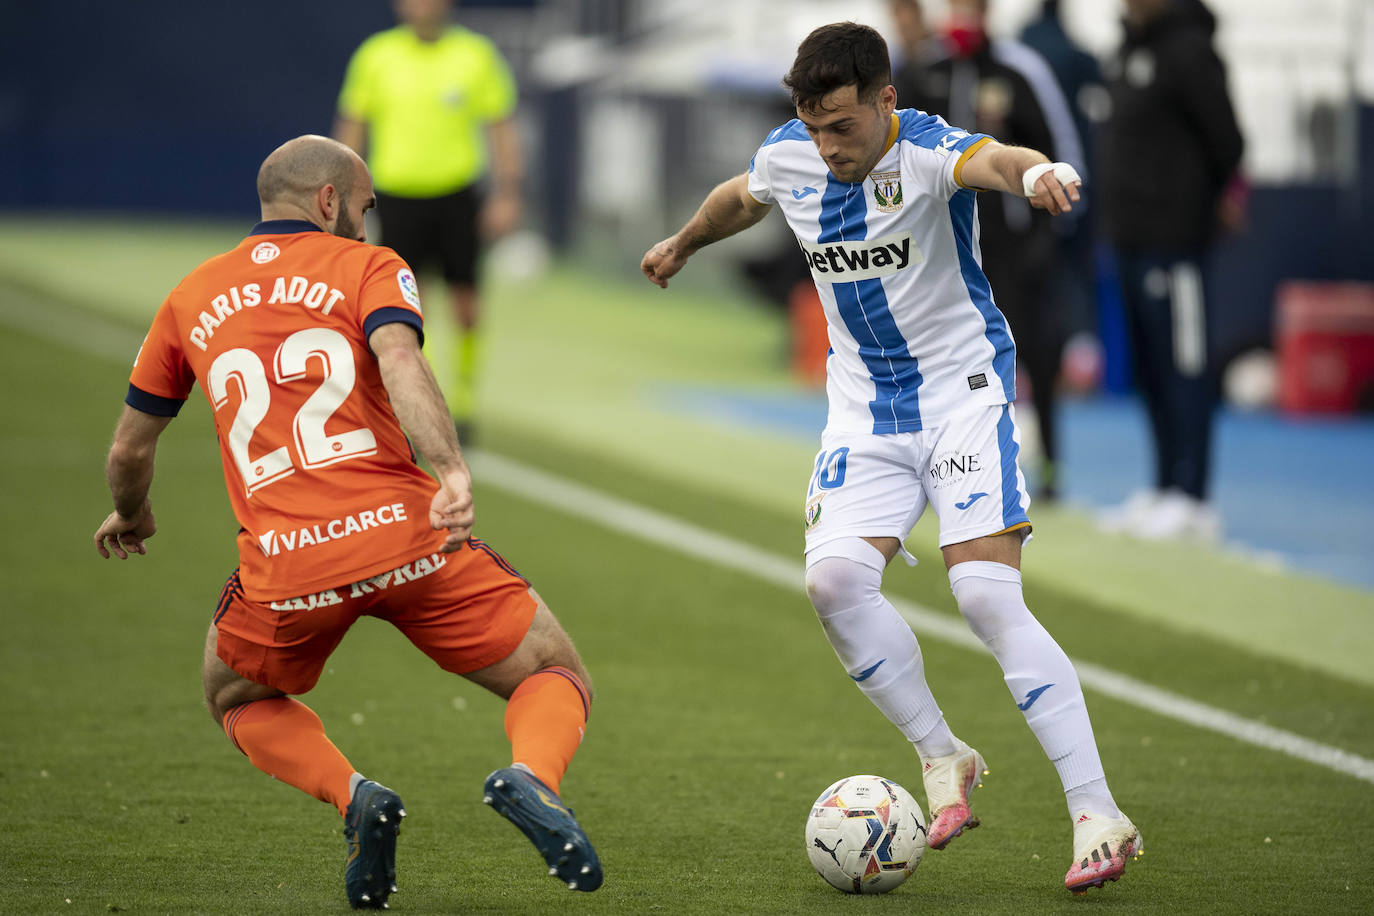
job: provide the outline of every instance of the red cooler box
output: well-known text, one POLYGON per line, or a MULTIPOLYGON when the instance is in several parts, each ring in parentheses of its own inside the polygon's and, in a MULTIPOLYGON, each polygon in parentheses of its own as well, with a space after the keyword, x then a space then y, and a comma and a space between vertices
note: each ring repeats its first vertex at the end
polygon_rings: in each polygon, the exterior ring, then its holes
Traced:
POLYGON ((1361 407, 1369 409, 1374 398, 1374 284, 1347 282, 1308 282, 1290 281, 1281 284, 1277 291, 1276 343, 1278 363, 1278 398, 1281 409, 1294 412, 1352 412, 1361 407))
POLYGON ((829 342, 826 318, 814 283, 807 279, 794 284, 789 297, 789 312, 791 331, 791 362, 794 376, 811 387, 824 387, 826 382, 826 366, 829 350, 829 342))

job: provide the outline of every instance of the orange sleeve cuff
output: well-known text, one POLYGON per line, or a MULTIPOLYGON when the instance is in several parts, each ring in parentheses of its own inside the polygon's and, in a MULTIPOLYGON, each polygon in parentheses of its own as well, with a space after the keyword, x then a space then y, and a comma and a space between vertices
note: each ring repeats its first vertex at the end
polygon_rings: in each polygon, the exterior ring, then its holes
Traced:
MULTIPOLYGON (((963 151, 955 165, 953 176, 955 183, 961 187, 970 187, 962 181, 962 171, 965 164, 972 155, 986 144, 992 141, 992 137, 984 137, 973 144, 963 151)), ((973 190, 984 190, 977 188, 973 188, 973 190)))

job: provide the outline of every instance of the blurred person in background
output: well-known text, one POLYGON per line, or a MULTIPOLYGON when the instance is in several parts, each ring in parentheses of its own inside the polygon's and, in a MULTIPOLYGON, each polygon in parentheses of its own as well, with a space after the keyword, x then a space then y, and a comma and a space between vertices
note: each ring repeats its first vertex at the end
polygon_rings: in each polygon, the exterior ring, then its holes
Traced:
POLYGON ((898 43, 897 53, 894 57, 895 72, 908 68, 921 66, 927 62, 940 58, 944 53, 944 44, 942 38, 928 27, 920 0, 891 0, 890 8, 898 43))
POLYGON ((805 501, 805 585, 823 630, 847 674, 919 754, 930 819, 926 841, 937 850, 976 825, 968 798, 986 770, 982 755, 952 733, 927 683, 920 643, 881 589, 885 569, 898 554, 915 563, 903 544, 928 505, 939 519, 939 543, 959 612, 1002 667, 1006 688, 1061 779, 1073 831, 1073 860, 1063 882, 1075 895, 1119 878, 1143 844, 1140 832, 1118 807, 1107 784, 1079 680, 1070 659, 1025 604, 1020 569, 1023 543, 1031 534, 1014 411, 1016 348, 981 268, 975 188, 1019 196, 1053 213, 1070 210, 1081 180, 1071 165, 952 126, 919 110, 898 109, 886 45, 876 30, 849 21, 821 27, 804 39, 786 79, 798 116, 769 133, 745 172, 713 188, 688 224, 644 253, 640 269, 650 281, 664 288, 697 250, 758 224, 775 206, 781 210, 813 272, 832 347, 826 370, 829 412, 805 501))
POLYGON ((376 183, 381 242, 399 253, 419 275, 434 265, 442 271, 457 322, 449 399, 460 441, 470 442, 473 433, 477 380, 482 354, 478 271, 483 242, 501 237, 518 227, 522 209, 523 158, 515 112, 518 91, 508 65, 490 39, 451 22, 453 0, 396 0, 394 6, 400 25, 367 38, 351 57, 340 93, 334 136, 367 158, 376 183))
POLYGON ((1209 500, 1211 444, 1219 384, 1209 345, 1208 257, 1221 229, 1237 229, 1242 215, 1227 187, 1236 183, 1244 144, 1228 93, 1225 69, 1212 44, 1217 20, 1199 0, 1125 0, 1125 41, 1106 67, 1112 109, 1100 135, 1099 194, 1103 229, 1116 253, 1137 381, 1147 406, 1155 461, 1155 486, 1102 515, 1103 528, 1147 538, 1196 537, 1210 540, 1220 535, 1220 521, 1209 500))
POLYGON ((304 135, 282 145, 265 159, 257 175, 262 219, 236 248, 205 261, 177 285, 159 309, 134 365, 105 469, 114 507, 93 536, 101 557, 141 555, 157 529, 149 498, 158 439, 198 384, 211 403, 230 502, 239 525, 238 566, 225 584, 206 637, 202 674, 206 705, 233 745, 262 771, 335 807, 344 819, 346 894, 353 908, 385 908, 395 888, 395 846, 405 811, 398 793, 358 773, 327 735, 319 716, 293 696, 311 691, 346 632, 364 615, 388 621, 439 666, 506 699, 505 723, 514 762, 487 777, 485 801, 522 831, 541 853, 550 873, 577 890, 594 891, 602 881, 600 861, 581 827, 559 800, 560 783, 583 737, 591 700, 589 677, 568 635, 530 585, 472 531, 474 515, 470 475, 441 393, 421 348, 424 324, 414 275, 393 251, 365 244, 364 215, 376 201, 365 163, 349 148, 330 138, 304 135), (433 479, 418 466, 416 451, 434 468, 433 479))
MULTIPOLYGON (((1102 346, 1098 335, 1096 202, 1090 188, 1073 212, 1054 219, 1060 267, 1052 279, 1051 297, 1059 303, 1066 320, 1067 339, 1059 379, 1061 388, 1084 393, 1094 391, 1102 381, 1102 346)), ((1096 161, 1094 142, 1095 126, 1105 117, 1108 99, 1098 59, 1078 45, 1067 31, 1062 20, 1060 0, 1043 0, 1039 16, 1024 27, 1019 40, 1044 57, 1067 101, 1088 170, 1083 173, 1091 185, 1096 161)))
MULTIPOLYGON (((950 123, 997 137, 1003 142, 1042 151, 1085 172, 1081 142, 1062 91, 1044 59, 1028 47, 1012 40, 990 38, 987 32, 987 4, 982 0, 952 0, 944 37, 945 55, 900 68, 894 77, 899 103, 941 116, 950 123)), ((1057 384, 1067 325, 1065 304, 1054 295, 1058 245, 1053 216, 1017 195, 985 194, 978 197, 982 267, 1017 340, 1019 362, 1029 378, 1029 400, 1035 405, 1040 458, 1032 468, 1039 498, 1050 499, 1057 497, 1057 384)))

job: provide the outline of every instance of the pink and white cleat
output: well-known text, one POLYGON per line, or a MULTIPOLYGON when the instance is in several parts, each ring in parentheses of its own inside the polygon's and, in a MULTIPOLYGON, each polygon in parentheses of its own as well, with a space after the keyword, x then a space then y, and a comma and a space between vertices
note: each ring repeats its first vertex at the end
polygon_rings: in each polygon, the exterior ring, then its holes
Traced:
POLYGON ((981 754, 956 738, 956 750, 953 754, 924 760, 923 777, 931 823, 927 829, 927 844, 931 849, 942 849, 966 828, 971 829, 979 825, 979 820, 971 816, 968 797, 973 788, 981 785, 981 777, 988 772, 981 754))
POLYGON ((1074 862, 1065 877, 1065 885, 1074 895, 1084 895, 1090 887, 1103 887, 1107 881, 1116 881, 1123 875, 1128 859, 1136 860, 1144 853, 1143 838, 1137 827, 1123 814, 1116 818, 1084 812, 1074 826, 1074 862))

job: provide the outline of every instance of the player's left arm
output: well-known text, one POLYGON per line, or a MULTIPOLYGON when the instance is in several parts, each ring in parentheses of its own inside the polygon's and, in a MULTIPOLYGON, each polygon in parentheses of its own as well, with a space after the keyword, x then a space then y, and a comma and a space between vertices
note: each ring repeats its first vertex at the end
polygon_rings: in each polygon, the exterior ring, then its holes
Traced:
POLYGON ((758 223, 772 210, 771 205, 760 202, 749 192, 749 173, 743 173, 717 185, 708 195, 692 218, 674 235, 657 243, 646 252, 641 263, 641 272, 652 282, 665 289, 669 279, 682 269, 690 256, 700 249, 744 230, 758 223))
POLYGON ((106 477, 115 508, 99 527, 94 536, 95 547, 102 557, 109 558, 112 554, 126 560, 131 553, 146 554, 145 541, 155 533, 156 527, 148 496, 153 477, 156 447, 159 436, 173 417, 152 415, 126 405, 117 424, 112 445, 106 462, 106 477))
POLYGON ((1056 214, 1071 211, 1073 202, 1078 201, 1081 179, 1074 168, 1066 163, 1051 163, 1044 154, 1028 148, 1006 145, 993 140, 977 146, 961 165, 960 182, 966 187, 1000 191, 1028 198, 1032 205, 1056 214))

